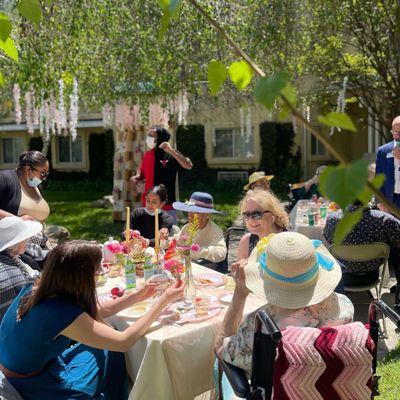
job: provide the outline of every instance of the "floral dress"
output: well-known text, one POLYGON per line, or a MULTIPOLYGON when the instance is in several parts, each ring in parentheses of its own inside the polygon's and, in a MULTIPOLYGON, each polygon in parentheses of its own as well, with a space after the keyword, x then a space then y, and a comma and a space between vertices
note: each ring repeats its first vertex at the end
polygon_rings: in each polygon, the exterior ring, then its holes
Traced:
POLYGON ((280 330, 284 330, 287 326, 310 327, 316 327, 316 328, 341 325, 353 322, 354 306, 348 297, 344 295, 336 293, 332 293, 328 298, 318 304, 299 309, 287 309, 268 304, 248 315, 240 326, 237 335, 225 338, 223 343, 222 354, 223 359, 230 363, 243 369, 251 375, 252 356, 255 316, 259 310, 264 309, 277 325, 280 330))

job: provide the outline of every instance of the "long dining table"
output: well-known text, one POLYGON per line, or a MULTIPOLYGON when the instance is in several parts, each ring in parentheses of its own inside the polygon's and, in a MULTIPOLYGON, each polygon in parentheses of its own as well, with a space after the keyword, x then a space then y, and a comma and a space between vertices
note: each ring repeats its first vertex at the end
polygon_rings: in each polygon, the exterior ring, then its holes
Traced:
MULTIPOLYGON (((212 376, 215 357, 214 352, 214 342, 228 306, 227 301, 233 292, 225 289, 225 284, 207 286, 203 285, 197 287, 197 295, 209 295, 220 309, 207 319, 199 321, 194 320, 189 322, 183 323, 178 320, 173 322, 160 319, 153 323, 149 330, 126 354, 127 371, 133 383, 129 396, 129 400, 190 400, 200 396, 202 400, 211 398, 214 385, 212 376)), ((138 319, 131 316, 128 309, 112 317, 109 322, 118 330, 124 330, 138 319)), ((111 287, 124 286, 122 277, 108 279, 106 283, 98 288, 98 294, 103 295, 110 292, 111 287)), ((263 301, 250 293, 246 303, 244 315, 251 313, 263 305, 263 301)), ((192 267, 194 276, 214 275, 224 281, 225 276, 202 266, 192 263, 192 267)))

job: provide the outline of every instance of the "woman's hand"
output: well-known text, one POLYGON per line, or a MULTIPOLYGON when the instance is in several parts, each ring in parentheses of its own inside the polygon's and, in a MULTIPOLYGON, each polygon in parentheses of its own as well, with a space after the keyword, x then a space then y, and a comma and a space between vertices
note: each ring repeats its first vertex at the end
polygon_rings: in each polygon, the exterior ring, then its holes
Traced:
POLYGON ((29 215, 23 215, 19 217, 21 218, 21 219, 25 221, 35 221, 37 220, 29 215))
POLYGON ((167 304, 171 303, 183 297, 184 293, 184 286, 185 286, 182 280, 177 280, 175 283, 167 288, 161 297, 160 300, 165 302, 167 304))
POLYGON ((245 283, 245 274, 244 270, 245 266, 247 263, 247 259, 242 259, 232 264, 231 268, 231 272, 232 276, 235 281, 236 285, 235 290, 238 293, 244 295, 242 296, 247 296, 250 292, 245 283))
POLYGON ((137 298, 138 300, 136 301, 143 301, 149 298, 154 296, 157 292, 157 288, 159 285, 159 283, 146 283, 145 286, 144 286, 136 292, 137 298))

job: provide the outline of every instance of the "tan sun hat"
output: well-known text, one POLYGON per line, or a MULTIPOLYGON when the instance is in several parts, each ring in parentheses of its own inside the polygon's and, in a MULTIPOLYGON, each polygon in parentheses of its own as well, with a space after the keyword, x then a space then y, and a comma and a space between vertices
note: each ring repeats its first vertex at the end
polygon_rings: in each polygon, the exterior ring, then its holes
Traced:
POLYGON ((271 237, 268 242, 258 261, 256 248, 252 253, 245 268, 246 286, 256 295, 277 306, 289 309, 297 309, 319 303, 331 295, 334 291, 342 276, 340 266, 321 241, 308 239, 305 235, 295 232, 282 232, 271 237))
POLYGON ((265 172, 263 171, 256 171, 250 175, 248 184, 246 184, 242 189, 246 191, 249 190, 251 185, 256 182, 260 180, 264 180, 268 181, 268 182, 274 178, 274 175, 265 175, 265 172))

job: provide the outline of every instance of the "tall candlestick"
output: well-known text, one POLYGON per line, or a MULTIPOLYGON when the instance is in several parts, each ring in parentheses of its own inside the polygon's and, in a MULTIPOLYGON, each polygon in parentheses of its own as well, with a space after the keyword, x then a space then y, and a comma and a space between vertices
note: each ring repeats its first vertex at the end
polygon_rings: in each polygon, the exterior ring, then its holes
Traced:
POLYGON ((128 207, 126 207, 126 221, 125 238, 125 239, 127 243, 130 239, 130 208, 128 207))
POLYGON ((158 213, 158 209, 156 209, 155 212, 155 249, 156 259, 158 263, 159 245, 159 222, 158 213))

